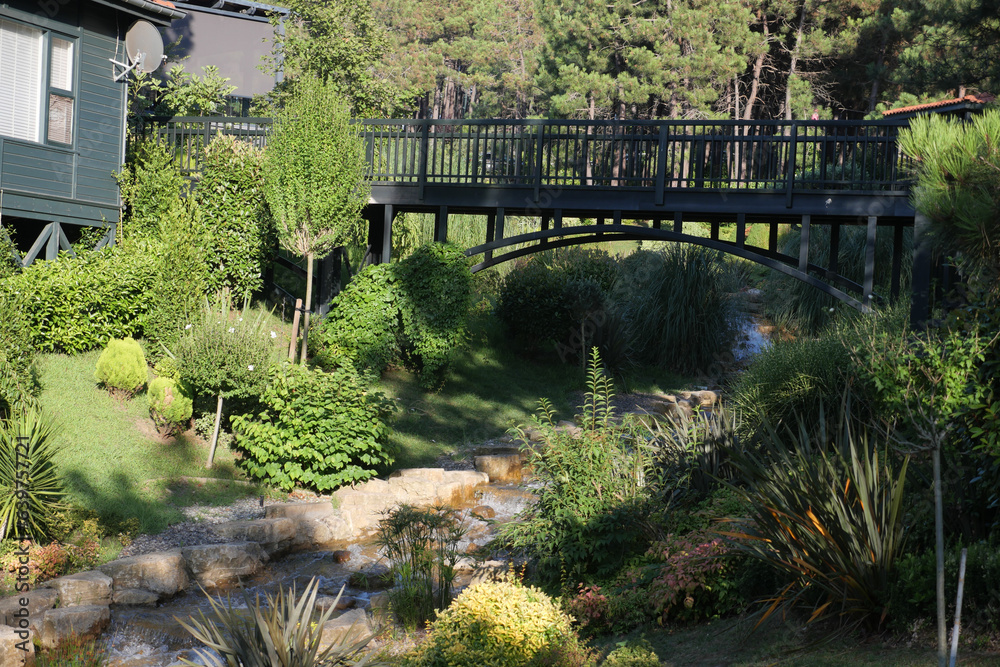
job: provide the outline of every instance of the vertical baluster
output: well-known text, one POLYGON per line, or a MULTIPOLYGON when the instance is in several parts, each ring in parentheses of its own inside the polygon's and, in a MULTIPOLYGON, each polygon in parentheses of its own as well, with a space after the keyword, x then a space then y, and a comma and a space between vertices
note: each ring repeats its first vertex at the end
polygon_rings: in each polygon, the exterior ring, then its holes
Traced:
POLYGON ((863 298, 862 303, 865 311, 870 310, 872 303, 872 294, 874 286, 875 255, 877 236, 877 216, 868 216, 867 231, 865 258, 865 272, 863 288, 863 298))

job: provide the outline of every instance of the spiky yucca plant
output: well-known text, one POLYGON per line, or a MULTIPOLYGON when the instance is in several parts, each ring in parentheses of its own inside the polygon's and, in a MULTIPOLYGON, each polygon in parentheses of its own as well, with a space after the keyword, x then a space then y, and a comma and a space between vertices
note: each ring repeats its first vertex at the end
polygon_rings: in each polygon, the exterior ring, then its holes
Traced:
POLYGON ((324 626, 336 608, 343 590, 338 595, 335 603, 317 618, 316 607, 318 581, 312 578, 300 597, 296 595, 294 586, 287 592, 279 591, 276 597, 266 596, 266 603, 262 605, 259 594, 252 599, 247 591, 242 591, 248 609, 234 609, 229 599, 225 606, 208 596, 214 618, 210 621, 202 611, 199 619, 177 620, 193 637, 213 651, 200 649, 196 652, 203 663, 182 660, 185 664, 194 666, 206 664, 212 667, 330 667, 342 665, 362 666, 368 664, 368 657, 353 659, 372 639, 370 635, 352 642, 353 631, 348 632, 324 650, 319 649, 324 626))
POLYGON ((823 431, 814 436, 801 420, 797 432, 787 428, 782 434, 769 428, 758 453, 736 450, 730 452, 731 462, 746 487, 729 486, 753 507, 750 518, 732 520, 733 530, 723 532, 739 548, 787 576, 789 583, 770 600, 761 622, 776 611, 802 605, 813 605, 809 621, 836 616, 848 625, 865 625, 876 629, 886 621, 889 605, 885 596, 896 561, 902 555, 905 537, 902 505, 907 462, 896 473, 870 440, 864 428, 852 428, 847 407, 840 431, 828 439, 823 431))
POLYGON ((56 511, 63 508, 64 488, 55 464, 56 447, 53 443, 56 432, 52 422, 35 407, 29 406, 5 420, 0 420, 0 539, 13 538, 41 539, 49 534, 50 522, 56 511))

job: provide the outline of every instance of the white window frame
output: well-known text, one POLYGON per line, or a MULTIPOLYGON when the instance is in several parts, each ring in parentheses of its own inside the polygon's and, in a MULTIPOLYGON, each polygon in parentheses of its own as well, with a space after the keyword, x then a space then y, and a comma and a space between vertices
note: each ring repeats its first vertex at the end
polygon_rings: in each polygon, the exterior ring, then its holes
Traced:
MULTIPOLYGON (((75 146, 77 134, 77 119, 79 115, 79 85, 80 39, 76 36, 0 14, 0 28, 14 26, 40 33, 40 51, 37 55, 40 61, 35 66, 35 76, 37 80, 25 85, 31 85, 30 95, 35 98, 27 112, 34 114, 32 132, 15 135, 0 131, 0 135, 6 140, 15 140, 66 148, 71 148, 75 146), (49 136, 50 115, 49 110, 50 99, 53 95, 70 99, 70 113, 72 117, 69 128, 70 143, 64 142, 49 136), (70 43, 72 52, 68 63, 70 68, 69 77, 70 89, 54 86, 52 79, 52 51, 54 38, 70 43)), ((0 112, 11 112, 17 114, 20 110, 16 108, 5 110, 0 106, 0 112)), ((24 96, 18 98, 15 93, 15 101, 24 102, 24 96)), ((5 66, 0 62, 0 71, 5 66)), ((0 72, 0 76, 4 76, 5 72, 0 72)))

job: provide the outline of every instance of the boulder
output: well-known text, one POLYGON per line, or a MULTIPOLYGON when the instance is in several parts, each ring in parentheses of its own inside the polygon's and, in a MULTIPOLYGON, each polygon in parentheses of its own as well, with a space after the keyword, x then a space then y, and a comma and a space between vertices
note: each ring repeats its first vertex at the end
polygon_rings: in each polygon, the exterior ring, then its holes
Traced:
POLYGON ((357 608, 346 612, 338 617, 324 623, 320 645, 320 653, 332 644, 347 647, 370 638, 374 633, 366 613, 363 609, 357 608))
POLYGON ((470 510, 470 514, 481 519, 490 519, 495 518, 496 512, 494 508, 487 505, 480 505, 470 510))
POLYGON ((430 481, 419 477, 411 476, 409 477, 397 477, 389 480, 389 485, 396 504, 406 504, 416 506, 434 505, 438 499, 437 489, 441 482, 430 481))
POLYGON ((0 667, 29 667, 35 664, 34 633, 29 630, 19 630, 0 624, 0 667))
POLYGON ((389 478, 390 480, 398 478, 409 479, 417 479, 438 484, 444 482, 445 472, 444 468, 410 468, 397 470, 390 474, 389 478))
POLYGON ((182 548, 181 551, 191 579, 208 589, 238 583, 241 578, 250 576, 258 572, 264 563, 269 560, 266 551, 256 542, 236 542, 227 544, 200 545, 182 548))
POLYGON ((681 397, 693 406, 697 406, 701 408, 711 408, 719 402, 719 397, 716 392, 709 390, 700 390, 702 391, 681 392, 681 397))
POLYGON ((339 611, 347 610, 354 606, 355 602, 354 598, 342 596, 339 599, 335 596, 318 596, 315 604, 316 608, 319 612, 324 613, 332 607, 339 611))
POLYGON ((5 625, 16 627, 23 625, 19 622, 23 617, 23 609, 27 610, 29 626, 36 629, 36 635, 41 626, 40 622, 44 612, 55 607, 59 600, 59 595, 56 590, 48 588, 41 588, 27 592, 19 593, 0 600, 0 618, 5 625))
POLYGON ((349 519, 338 513, 309 523, 299 525, 299 539, 306 538, 313 547, 322 547, 337 542, 349 540, 354 536, 354 531, 349 519))
POLYGON ((353 588, 369 591, 382 590, 391 587, 394 582, 392 573, 389 567, 381 563, 372 563, 351 574, 348 580, 349 585, 353 588))
POLYGON ((49 581, 47 585, 58 592, 60 601, 61 607, 96 605, 109 605, 112 600, 112 578, 99 571, 88 571, 65 576, 49 581))
POLYGON ((181 549, 166 551, 115 560, 100 566, 99 570, 113 579, 115 590, 131 588, 145 589, 166 596, 173 596, 188 586, 189 579, 181 549))
POLYGON ((159 600, 159 595, 153 592, 141 589, 130 588, 128 589, 115 590, 112 599, 113 604, 127 606, 155 606, 159 600))
POLYGON ((256 542, 262 546, 270 558, 283 554, 291 549, 296 533, 296 522, 289 518, 271 518, 269 519, 225 522, 212 526, 215 532, 225 538, 235 542, 239 541, 256 542))
POLYGON ((490 482, 517 483, 522 480, 522 460, 519 453, 511 454, 497 454, 476 456, 474 460, 476 470, 487 474, 490 482))
POLYGON ((63 645, 70 639, 96 638, 110 625, 110 611, 108 606, 102 605, 82 605, 48 610, 43 616, 40 637, 40 644, 43 649, 53 649, 63 645))

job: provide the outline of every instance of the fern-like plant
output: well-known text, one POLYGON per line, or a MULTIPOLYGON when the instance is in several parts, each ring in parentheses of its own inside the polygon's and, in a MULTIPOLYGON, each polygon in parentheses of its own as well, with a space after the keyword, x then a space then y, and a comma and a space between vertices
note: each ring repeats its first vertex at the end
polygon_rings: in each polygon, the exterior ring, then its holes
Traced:
POLYGON ((354 632, 348 632, 324 650, 320 650, 323 627, 337 607, 343 588, 326 612, 317 615, 316 604, 318 581, 313 578, 299 597, 293 587, 288 591, 279 591, 276 597, 268 595, 263 606, 259 595, 253 598, 244 590, 246 609, 234 609, 231 599, 224 605, 207 595, 212 612, 211 620, 201 611, 198 619, 177 620, 192 636, 211 650, 199 649, 195 652, 202 662, 182 661, 185 665, 219 667, 333 667, 346 664, 358 667, 369 663, 366 657, 354 659, 370 641, 371 635, 353 641, 354 632))

